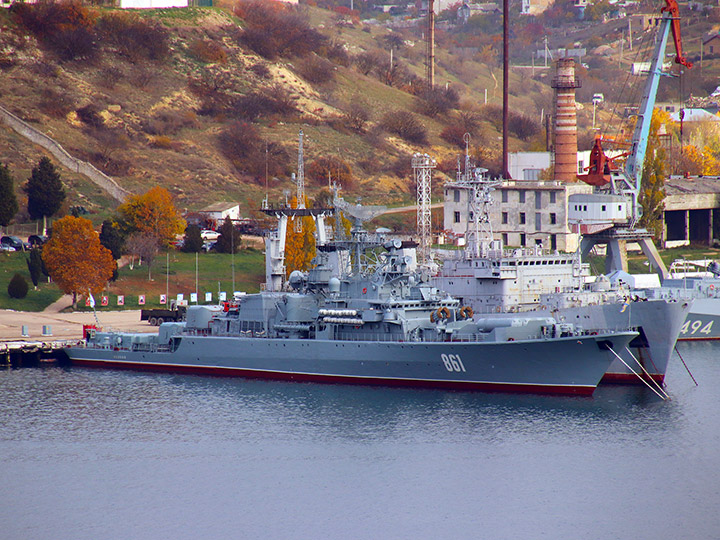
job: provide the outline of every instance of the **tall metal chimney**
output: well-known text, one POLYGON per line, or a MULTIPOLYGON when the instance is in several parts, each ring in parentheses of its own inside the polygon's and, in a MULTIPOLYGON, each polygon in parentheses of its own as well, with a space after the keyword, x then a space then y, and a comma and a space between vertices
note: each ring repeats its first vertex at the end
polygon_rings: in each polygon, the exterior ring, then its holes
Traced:
POLYGON ((555 90, 555 118, 554 141, 555 164, 554 175, 556 180, 567 182, 577 182, 577 135, 575 89, 581 87, 581 81, 575 77, 575 61, 570 58, 562 58, 556 62, 556 75, 551 85, 555 90))
POLYGON ((434 68, 435 56, 435 25, 434 0, 428 0, 428 14, 426 62, 426 82, 428 86, 428 89, 433 90, 435 83, 435 72, 434 68))

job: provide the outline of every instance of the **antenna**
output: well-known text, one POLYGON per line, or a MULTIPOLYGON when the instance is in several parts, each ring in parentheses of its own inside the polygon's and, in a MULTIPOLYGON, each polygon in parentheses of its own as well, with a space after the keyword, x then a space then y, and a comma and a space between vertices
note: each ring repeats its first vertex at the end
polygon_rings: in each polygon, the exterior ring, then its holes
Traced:
MULTIPOLYGON (((304 174, 303 134, 302 128, 299 132, 298 155, 298 164, 296 181, 297 185, 297 204, 296 209, 305 209, 305 197, 304 174)), ((295 232, 301 233, 303 221, 300 216, 296 216, 295 223, 295 232)))

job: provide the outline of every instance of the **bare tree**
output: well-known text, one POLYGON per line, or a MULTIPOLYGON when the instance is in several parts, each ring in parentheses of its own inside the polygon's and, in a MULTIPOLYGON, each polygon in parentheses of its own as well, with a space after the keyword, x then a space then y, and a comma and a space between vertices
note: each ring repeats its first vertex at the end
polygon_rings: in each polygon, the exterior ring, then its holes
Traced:
POLYGON ((136 232, 129 236, 126 242, 126 251, 132 256, 131 265, 131 270, 134 266, 134 258, 138 256, 139 260, 138 266, 144 259, 148 267, 148 280, 151 281, 151 266, 159 250, 160 241, 157 237, 151 234, 136 232))

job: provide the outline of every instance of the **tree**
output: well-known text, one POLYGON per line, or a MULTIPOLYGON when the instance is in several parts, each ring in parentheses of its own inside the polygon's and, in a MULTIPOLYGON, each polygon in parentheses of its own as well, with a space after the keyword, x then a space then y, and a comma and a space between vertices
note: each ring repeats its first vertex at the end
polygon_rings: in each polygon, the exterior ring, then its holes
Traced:
POLYGON ((42 261, 41 248, 35 246, 30 252, 30 256, 26 260, 30 276, 34 286, 35 291, 36 290, 41 276, 43 272, 42 271, 43 262, 42 261))
POLYGON ((142 262, 144 259, 148 266, 148 280, 151 281, 151 267, 155 257, 159 249, 159 239, 151 234, 147 233, 136 232, 129 236, 126 242, 127 251, 133 256, 138 256, 142 262))
POLYGON ((7 288, 8 294, 11 298, 19 299, 26 298, 28 290, 28 286, 26 281, 24 277, 19 273, 15 273, 9 283, 7 288))
POLYGON ((664 209, 665 189, 665 150, 661 147, 658 136, 658 131, 662 121, 663 112, 656 110, 652 117, 643 169, 639 199, 643 212, 638 224, 650 231, 657 237, 661 236, 662 228, 662 218, 664 209))
POLYGON ((13 177, 11 175, 7 166, 0 163, 0 226, 5 227, 9 224, 19 209, 17 199, 15 194, 13 177))
POLYGON ((217 240, 216 246, 216 250, 221 253, 237 253, 241 244, 241 236, 228 216, 224 222, 220 229, 220 235, 217 240))
POLYGON ((59 173, 48 157, 43 157, 32 171, 31 176, 23 189, 28 196, 28 209, 31 219, 43 219, 43 232, 45 235, 47 228, 47 217, 54 215, 60 208, 66 196, 59 173))
MULTIPOLYGON (((308 216, 301 217, 297 215, 292 222, 288 223, 286 235, 285 260, 287 275, 289 276, 293 270, 299 270, 303 271, 311 269, 311 262, 315 255, 315 225, 312 217, 308 216), (301 224, 300 230, 296 230, 295 220, 300 220, 301 224)), ((290 204, 293 208, 297 207, 297 202, 294 197, 290 204)), ((306 199, 306 208, 309 202, 306 199)))
POLYGON ((99 293, 113 274, 115 262, 110 251, 103 246, 90 220, 79 217, 67 216, 55 221, 50 240, 43 246, 42 257, 52 278, 65 293, 73 295, 73 307, 77 307, 77 295, 89 292, 99 293))
POLYGON ((182 251, 189 253, 197 253, 202 249, 203 243, 203 239, 201 235, 201 230, 199 225, 188 225, 185 231, 184 241, 183 242, 182 251))
POLYGON ((157 186, 152 188, 143 195, 133 195, 124 203, 118 207, 118 212, 126 225, 129 232, 138 232, 143 235, 153 237, 162 245, 166 246, 185 230, 185 222, 173 202, 172 197, 167 189, 157 186))
POLYGON ((115 221, 108 219, 103 221, 99 238, 102 245, 111 252, 114 259, 117 260, 121 258, 125 240, 119 224, 115 221))

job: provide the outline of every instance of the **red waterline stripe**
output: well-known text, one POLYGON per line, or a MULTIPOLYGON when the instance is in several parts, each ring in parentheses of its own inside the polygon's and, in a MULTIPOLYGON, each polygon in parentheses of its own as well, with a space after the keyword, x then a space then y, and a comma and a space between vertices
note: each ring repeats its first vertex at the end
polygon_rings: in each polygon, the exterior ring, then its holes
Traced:
POLYGON ((439 388, 462 390, 478 390, 492 392, 531 393, 538 394, 556 394, 590 396, 596 388, 591 386, 576 386, 500 383, 456 381, 394 379, 296 373, 276 372, 202 366, 195 366, 152 364, 85 359, 72 359, 71 363, 75 366, 116 369, 125 369, 154 372, 171 372, 201 375, 242 377, 260 379, 267 379, 304 382, 353 384, 406 387, 439 388))
MULTIPOLYGON (((630 373, 606 373, 601 380, 601 384, 614 384, 637 385, 641 385, 645 384, 634 374, 630 373)), ((653 380, 659 384, 664 383, 664 374, 651 373, 650 375, 653 380)), ((647 380, 647 376, 643 374, 643 379, 647 380)))

